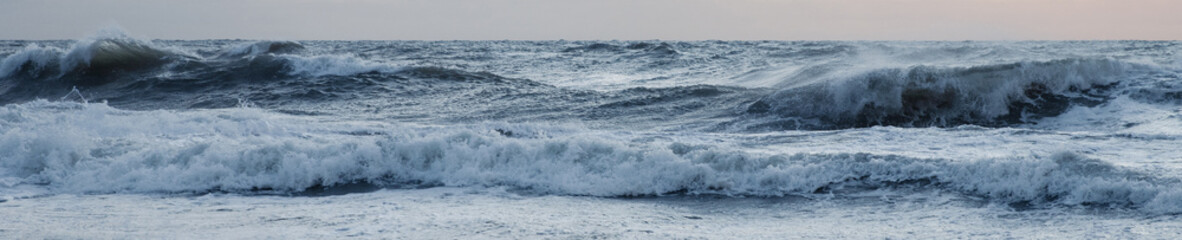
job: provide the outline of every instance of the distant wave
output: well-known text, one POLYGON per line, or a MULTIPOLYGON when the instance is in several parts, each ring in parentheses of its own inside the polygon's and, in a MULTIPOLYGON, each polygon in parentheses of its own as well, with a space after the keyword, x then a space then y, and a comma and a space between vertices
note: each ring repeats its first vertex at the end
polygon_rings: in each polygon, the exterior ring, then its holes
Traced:
POLYGON ((303 45, 294 41, 259 41, 239 45, 225 50, 219 55, 222 57, 233 57, 254 56, 266 54, 288 54, 300 52, 306 48, 303 45))
POLYGON ((307 57, 295 55, 282 55, 277 58, 282 61, 285 66, 285 73, 290 75, 299 76, 310 76, 314 77, 325 76, 349 76, 364 73, 395 73, 401 71, 402 68, 365 60, 351 56, 327 55, 307 57))
POLYGON ((25 78, 42 79, 51 78, 75 80, 74 84, 89 85, 107 84, 101 79, 120 79, 122 74, 135 75, 140 70, 177 71, 171 74, 183 74, 187 71, 200 70, 194 68, 230 68, 241 65, 258 57, 282 62, 284 74, 314 76, 339 75, 350 75, 372 71, 395 72, 400 68, 344 55, 315 55, 311 56, 295 55, 305 48, 301 43, 289 41, 260 41, 241 44, 224 49, 216 56, 206 59, 151 42, 128 37, 124 33, 115 31, 102 33, 73 43, 68 49, 31 45, 0 60, 0 78, 25 78), (100 75, 103 77, 80 78, 80 77, 100 75), (76 82, 92 80, 99 82, 76 82))
POLYGON ((1063 59, 1050 61, 1023 62, 965 67, 920 66, 878 69, 853 74, 835 75, 818 74, 819 82, 784 88, 747 106, 746 113, 818 120, 820 122, 784 127, 791 128, 838 128, 883 125, 924 127, 929 126, 953 126, 963 124, 974 124, 988 126, 1017 124, 1031 121, 1041 117, 1055 116, 1076 105, 1094 105, 1104 102, 1110 97, 1108 92, 1124 78, 1125 72, 1138 66, 1129 63, 1108 59, 1063 59))
POLYGON ((582 53, 615 54, 627 54, 628 57, 640 57, 644 56, 653 57, 674 57, 680 54, 673 45, 666 42, 653 43, 647 42, 635 42, 625 45, 617 45, 606 43, 591 43, 586 45, 566 48, 561 51, 565 53, 582 53))
MULTIPOLYGON (((485 79, 500 81, 507 79, 487 72, 474 73, 438 67, 402 67, 345 54, 306 55, 301 53, 306 47, 297 42, 281 41, 260 41, 240 44, 223 49, 208 57, 195 56, 150 42, 134 39, 117 33, 101 35, 77 41, 67 49, 48 46, 30 45, 0 60, 0 103, 15 103, 38 99, 51 99, 59 97, 80 86, 85 94, 113 100, 113 104, 126 104, 123 100, 158 99, 158 95, 198 93, 214 93, 236 95, 251 93, 232 93, 244 90, 235 86, 264 85, 280 81, 289 81, 294 85, 316 85, 320 88, 356 89, 346 85, 323 86, 322 81, 296 81, 307 78, 331 80, 335 77, 349 77, 361 75, 379 76, 379 81, 403 79, 410 77, 446 80, 485 79)), ((198 103, 192 106, 226 106, 223 104, 208 104, 198 103)), ((331 81, 346 84, 354 84, 347 81, 331 81)), ((309 90, 324 93, 323 89, 309 90)), ((303 95, 292 95, 297 98, 303 95)))
POLYGON ((938 189, 982 197, 992 201, 1038 207, 1071 206, 1100 206, 1136 209, 1159 213, 1182 212, 1182 193, 1178 189, 1178 179, 1155 177, 1075 154, 969 160, 929 159, 855 153, 829 154, 788 153, 769 155, 716 148, 708 145, 658 142, 640 144, 578 127, 518 124, 486 124, 447 128, 369 123, 323 123, 314 118, 283 115, 256 109, 231 109, 177 112, 117 110, 104 105, 37 101, 0 107, 0 165, 0 181, 12 185, 31 184, 48 186, 52 191, 66 193, 217 192, 247 192, 262 191, 299 192, 313 188, 361 182, 383 185, 412 184, 459 186, 506 186, 553 194, 605 196, 636 196, 686 193, 760 196, 853 194, 864 191, 902 189, 938 189))
MULTIPOLYGON (((934 42, 930 43, 724 41, 681 42, 669 41, 465 41, 443 42, 395 41, 325 42, 212 40, 192 41, 138 40, 115 31, 72 42, 12 42, 0 61, 0 104, 21 103, 39 99, 59 99, 75 90, 85 98, 128 109, 227 108, 246 101, 263 108, 287 107, 304 108, 335 101, 368 101, 333 114, 346 115, 399 112, 429 119, 527 121, 536 117, 552 120, 589 121, 711 131, 760 132, 790 130, 821 130, 884 126, 915 127, 950 127, 967 124, 991 127, 1023 127, 1077 108, 1101 106, 1120 96, 1159 105, 1182 103, 1182 89, 1175 69, 1142 59, 1092 54, 1035 54, 1031 51, 1054 51, 1058 48, 1086 48, 1089 44, 991 43, 934 42)), ((1169 46, 1149 48, 1153 55, 1169 46)))

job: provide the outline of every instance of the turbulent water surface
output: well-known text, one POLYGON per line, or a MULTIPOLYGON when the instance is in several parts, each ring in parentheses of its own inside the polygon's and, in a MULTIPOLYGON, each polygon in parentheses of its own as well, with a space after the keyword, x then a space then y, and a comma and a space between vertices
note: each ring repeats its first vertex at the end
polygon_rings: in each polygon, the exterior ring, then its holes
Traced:
POLYGON ((197 232, 233 227, 226 236, 274 236, 256 230, 294 237, 386 236, 412 238, 521 237, 923 237, 1178 237, 1182 227, 1182 56, 1179 42, 1125 41, 1089 42, 502 41, 185 41, 141 40, 112 31, 77 41, 0 41, 0 214, 17 217, 0 226, 0 236, 115 237, 210 237, 167 224, 152 225, 127 219, 174 218, 198 221, 197 232), (90 226, 73 232, 52 228, 64 224, 90 226))

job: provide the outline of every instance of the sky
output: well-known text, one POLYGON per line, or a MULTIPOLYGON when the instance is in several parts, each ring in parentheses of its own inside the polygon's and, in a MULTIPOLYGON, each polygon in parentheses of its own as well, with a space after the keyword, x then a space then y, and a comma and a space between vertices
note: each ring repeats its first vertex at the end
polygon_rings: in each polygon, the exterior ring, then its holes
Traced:
POLYGON ((630 0, 222 0, 0 0, 0 39, 77 39, 111 26, 118 26, 134 36, 161 39, 257 39, 312 40, 619 40, 954 40, 1110 40, 1115 39, 1182 40, 1182 0, 630 0))

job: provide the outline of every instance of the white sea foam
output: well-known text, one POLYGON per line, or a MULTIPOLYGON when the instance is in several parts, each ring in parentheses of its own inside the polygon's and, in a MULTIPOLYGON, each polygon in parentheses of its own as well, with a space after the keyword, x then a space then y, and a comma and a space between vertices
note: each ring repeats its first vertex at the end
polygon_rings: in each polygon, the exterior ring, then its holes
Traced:
POLYGON ((822 194, 895 187, 937 187, 1005 202, 1078 205, 1100 204, 1168 211, 1181 203, 1170 190, 1177 185, 1076 154, 963 160, 935 159, 853 153, 823 154, 791 153, 765 154, 724 149, 701 143, 688 144, 675 141, 634 142, 619 135, 572 127, 501 124, 438 127, 370 122, 326 122, 322 119, 282 115, 251 108, 190 111, 123 111, 103 105, 37 101, 0 108, 0 152, 0 178, 15 185, 44 185, 56 192, 101 193, 243 191, 266 189, 295 193, 314 186, 329 186, 360 181, 375 183, 421 183, 454 186, 507 186, 554 194, 613 196, 664 194, 677 191, 766 196, 822 194))
POLYGON ((252 58, 264 56, 275 57, 284 63, 286 73, 290 75, 311 77, 334 76, 349 76, 364 73, 374 72, 383 73, 393 73, 402 70, 402 68, 374 60, 361 58, 352 54, 302 54, 301 50, 306 48, 298 42, 290 41, 259 41, 236 45, 221 52, 220 57, 239 58, 252 58))
POLYGON ((14 54, 7 56, 0 61, 0 79, 18 74, 21 72, 27 72, 36 77, 46 68, 52 68, 59 63, 64 52, 60 49, 52 47, 46 47, 34 44, 26 46, 25 48, 14 54))
POLYGON ((394 66, 387 64, 360 58, 348 55, 323 55, 311 56, 289 55, 278 55, 287 62, 287 69, 290 74, 316 77, 323 76, 347 76, 370 72, 387 73, 394 73, 402 70, 403 68, 394 66))

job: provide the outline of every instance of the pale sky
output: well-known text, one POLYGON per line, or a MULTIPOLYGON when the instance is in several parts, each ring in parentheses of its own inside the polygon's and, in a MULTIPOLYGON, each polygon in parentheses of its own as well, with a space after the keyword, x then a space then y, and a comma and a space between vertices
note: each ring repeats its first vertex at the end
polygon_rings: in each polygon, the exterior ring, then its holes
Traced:
POLYGON ((345 40, 550 40, 554 39, 777 40, 1094 40, 1115 39, 1182 40, 1182 0, 728 0, 388 0, 81 0, 0 0, 0 39, 76 39, 112 25, 118 25, 134 36, 164 39, 221 39, 228 38, 305 40, 322 39, 345 40))

